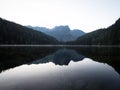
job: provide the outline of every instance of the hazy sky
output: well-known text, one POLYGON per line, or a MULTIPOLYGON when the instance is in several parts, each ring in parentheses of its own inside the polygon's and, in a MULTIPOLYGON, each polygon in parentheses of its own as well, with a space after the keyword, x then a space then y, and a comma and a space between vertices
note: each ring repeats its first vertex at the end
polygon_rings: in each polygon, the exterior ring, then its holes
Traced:
POLYGON ((120 0, 0 0, 0 17, 1 17, 8 20, 13 21, 20 24, 24 25, 28 25, 44 27, 52 28, 57 25, 69 25, 71 29, 80 29, 86 31, 84 32, 89 32, 97 29, 107 27, 115 22, 120 16, 120 0))

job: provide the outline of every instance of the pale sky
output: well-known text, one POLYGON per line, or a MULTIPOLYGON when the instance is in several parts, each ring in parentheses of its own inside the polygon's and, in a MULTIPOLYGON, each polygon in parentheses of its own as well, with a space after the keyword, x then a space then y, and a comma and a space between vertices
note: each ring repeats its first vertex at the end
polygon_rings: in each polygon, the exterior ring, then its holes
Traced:
POLYGON ((62 25, 70 25, 68 26, 72 29, 78 29, 82 30, 86 32, 90 32, 97 29, 107 27, 114 23, 120 16, 120 0, 0 0, 0 17, 14 22, 18 23, 22 25, 27 25, 38 26, 43 27, 52 28, 57 25, 57 26, 62 25))

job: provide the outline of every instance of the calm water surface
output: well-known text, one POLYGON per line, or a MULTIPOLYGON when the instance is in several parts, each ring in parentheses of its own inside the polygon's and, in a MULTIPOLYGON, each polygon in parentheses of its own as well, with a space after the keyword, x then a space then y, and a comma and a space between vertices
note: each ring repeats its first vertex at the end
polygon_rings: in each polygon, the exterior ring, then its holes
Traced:
MULTIPOLYGON (((119 63, 119 51, 108 49, 103 48, 104 51, 105 49, 104 54, 101 50, 99 53, 95 52, 99 49, 97 47, 97 50, 92 48, 88 50, 88 48, 83 50, 84 49, 78 49, 78 47, 73 49, 62 48, 53 50, 53 48, 49 49, 37 48, 36 53, 35 52, 35 50, 29 51, 26 56, 26 54, 20 53, 21 49, 19 50, 11 49, 12 53, 10 54, 9 52, 9 54, 5 52, 0 53, 0 55, 9 55, 5 57, 1 56, 8 64, 10 63, 10 67, 12 64, 16 64, 16 66, 12 67, 11 68, 2 70, 0 74, 0 90, 120 90, 120 84, 119 63), (17 60, 24 60, 24 59, 30 62, 28 63, 17 66, 18 63, 22 64, 21 63, 20 61, 18 62, 17 60), (7 59, 14 60, 15 58, 15 61, 10 62, 9 60, 5 60, 7 59), (31 60, 29 61, 30 57, 31 58, 36 60, 31 60), (16 56, 16 52, 17 52, 19 51, 19 52, 16 56), (38 50, 39 51, 41 52, 39 54, 38 50), (30 52, 34 52, 34 54, 32 53, 30 52), (31 56, 35 54, 35 55, 35 56, 31 56), (38 56, 37 57, 36 54, 38 54, 38 56), (41 51, 44 50, 43 52, 41 51), (108 52, 105 51, 107 50, 108 52), (5 58, 8 57, 10 58, 5 58)), ((0 63, 5 67, 4 62, 0 63)), ((3 50, 5 51, 9 49, 8 48, 3 50)))

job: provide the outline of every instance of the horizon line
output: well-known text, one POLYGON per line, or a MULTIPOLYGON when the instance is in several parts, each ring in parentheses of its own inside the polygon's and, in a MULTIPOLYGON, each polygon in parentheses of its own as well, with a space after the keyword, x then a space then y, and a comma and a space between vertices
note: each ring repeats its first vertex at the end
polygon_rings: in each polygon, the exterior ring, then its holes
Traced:
POLYGON ((0 47, 120 47, 120 45, 68 45, 60 44, 56 45, 50 44, 51 45, 47 44, 49 45, 43 45, 45 44, 41 45, 37 44, 33 45, 29 44, 1 44, 0 47))

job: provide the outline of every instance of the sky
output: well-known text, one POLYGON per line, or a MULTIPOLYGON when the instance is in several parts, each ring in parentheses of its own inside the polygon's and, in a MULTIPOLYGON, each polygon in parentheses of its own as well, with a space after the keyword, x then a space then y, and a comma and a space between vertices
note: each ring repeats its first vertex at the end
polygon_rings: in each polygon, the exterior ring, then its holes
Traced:
POLYGON ((67 25, 71 28, 69 29, 78 29, 82 30, 86 32, 90 32, 96 30, 96 29, 105 28, 113 24, 120 16, 120 0, 0 0, 0 17, 17 23, 23 25, 27 25, 38 26, 43 27, 52 28, 55 26, 63 25, 67 25))

